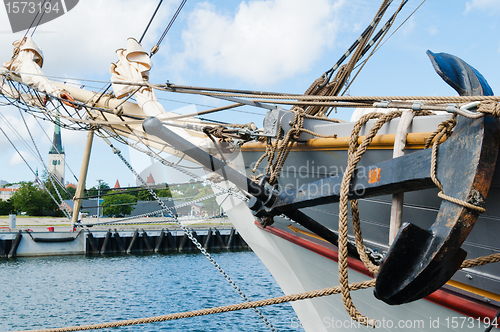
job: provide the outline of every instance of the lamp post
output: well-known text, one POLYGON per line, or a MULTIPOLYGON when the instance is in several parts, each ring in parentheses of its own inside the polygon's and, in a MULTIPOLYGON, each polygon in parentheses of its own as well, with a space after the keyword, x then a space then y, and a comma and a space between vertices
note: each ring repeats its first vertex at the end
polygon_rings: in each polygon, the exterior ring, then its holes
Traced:
POLYGON ((97 211, 97 223, 99 223, 100 213, 100 189, 101 183, 103 180, 101 179, 96 180, 98 181, 98 194, 97 211))

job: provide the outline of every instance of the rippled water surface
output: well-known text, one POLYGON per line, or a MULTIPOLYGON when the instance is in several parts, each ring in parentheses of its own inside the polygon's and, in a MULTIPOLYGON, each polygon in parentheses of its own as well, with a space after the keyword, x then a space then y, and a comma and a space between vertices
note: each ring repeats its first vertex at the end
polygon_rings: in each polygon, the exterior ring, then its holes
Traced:
MULTIPOLYGON (((155 316, 237 303, 242 301, 236 292, 202 254, 183 254, 105 257, 71 257, 25 258, 0 262, 0 331, 9 331, 92 324, 120 320, 155 316)), ((216 253, 212 255, 251 300, 255 300, 284 295, 277 284, 252 251, 216 253)), ((102 330, 108 331, 267 331, 266 327, 253 311, 249 310, 165 322, 102 330)), ((297 319, 290 304, 282 304, 260 309, 279 331, 295 330, 297 319)))

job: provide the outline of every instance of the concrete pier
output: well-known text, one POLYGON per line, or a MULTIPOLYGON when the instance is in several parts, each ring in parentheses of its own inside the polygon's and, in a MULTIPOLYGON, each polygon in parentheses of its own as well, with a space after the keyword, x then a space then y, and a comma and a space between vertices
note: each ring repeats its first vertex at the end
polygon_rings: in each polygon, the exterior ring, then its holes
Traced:
MULTIPOLYGON (((121 230, 115 229, 89 231, 89 229, 82 229, 75 232, 61 231, 49 232, 22 230, 14 232, 0 232, 0 258, 7 258, 65 255, 105 255, 147 253, 185 252, 198 250, 188 237, 182 230, 175 228, 147 229, 137 228, 121 230)), ((191 229, 193 237, 207 250, 233 250, 250 249, 234 228, 221 228, 211 227, 191 229)))
MULTIPOLYGON (((52 218, 22 217, 17 219, 17 228, 9 227, 8 218, 0 218, 0 258, 7 258, 64 255, 110 255, 121 254, 182 252, 198 250, 180 228, 174 223, 164 222, 165 218, 144 218, 138 219, 136 224, 105 225, 79 228, 76 232, 72 232, 68 218, 52 218)), ((191 230, 193 235, 206 250, 234 250, 248 249, 247 245, 227 219, 212 219, 193 221, 180 218, 183 225, 191 230)), ((84 218, 83 224, 89 224, 95 219, 91 218, 84 218)), ((113 220, 106 217, 106 221, 113 220)))

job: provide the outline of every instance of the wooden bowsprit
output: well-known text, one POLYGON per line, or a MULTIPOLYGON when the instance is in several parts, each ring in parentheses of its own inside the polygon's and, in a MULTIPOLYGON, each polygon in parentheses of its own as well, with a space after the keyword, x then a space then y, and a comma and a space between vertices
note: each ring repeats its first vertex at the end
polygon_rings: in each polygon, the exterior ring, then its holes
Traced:
MULTIPOLYGON (((457 271, 465 257, 465 252, 459 248, 468 235, 480 212, 443 200, 437 218, 431 227, 426 230, 412 224, 404 224, 389 251, 378 273, 374 296, 390 304, 401 304, 419 299, 438 289, 457 271)), ((254 196, 248 204, 256 217, 261 218, 284 214, 315 233, 335 244, 337 240, 337 234, 297 210, 301 208, 339 202, 341 176, 336 176, 309 183, 297 188, 290 188, 278 193, 260 184, 255 184, 243 175, 174 133, 153 117, 144 121, 143 126, 147 133, 157 136, 188 155, 210 170, 216 172, 254 196)), ((437 178, 441 181, 445 194, 478 206, 483 205, 490 186, 498 154, 500 131, 498 122, 491 117, 472 120, 460 117, 453 134, 447 141, 437 147, 437 178)), ((431 178, 431 148, 369 166, 369 177, 362 171, 353 173, 349 198, 355 199, 436 187, 431 178)))

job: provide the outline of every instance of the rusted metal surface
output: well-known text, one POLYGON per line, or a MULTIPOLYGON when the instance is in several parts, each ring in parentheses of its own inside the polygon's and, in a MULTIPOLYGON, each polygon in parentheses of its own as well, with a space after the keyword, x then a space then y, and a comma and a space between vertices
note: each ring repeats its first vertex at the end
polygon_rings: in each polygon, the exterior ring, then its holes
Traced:
MULTIPOLYGON (((408 223, 404 224, 389 251, 379 271, 375 288, 375 296, 389 304, 400 304, 414 301, 430 294, 442 286, 459 268, 466 255, 460 247, 472 229, 479 215, 477 211, 443 200, 436 220, 430 228, 425 230, 408 223)), ((498 122, 492 118, 486 118, 475 120, 460 118, 451 139, 440 146, 439 154, 447 156, 447 163, 438 163, 438 178, 442 184, 445 193, 453 197, 483 207, 488 192, 495 167, 499 145, 499 129, 498 122)))

